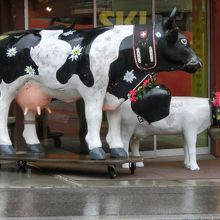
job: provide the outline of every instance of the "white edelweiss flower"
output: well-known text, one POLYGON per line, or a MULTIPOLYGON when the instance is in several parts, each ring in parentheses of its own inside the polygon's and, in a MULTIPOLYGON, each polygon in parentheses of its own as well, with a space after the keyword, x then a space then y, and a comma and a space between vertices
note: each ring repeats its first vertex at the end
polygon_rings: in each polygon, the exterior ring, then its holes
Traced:
POLYGON ((78 44, 79 45, 72 47, 74 48, 70 51, 69 55, 71 56, 68 58, 72 60, 70 61, 77 60, 82 53, 82 49, 84 49, 78 44))
POLYGON ((75 32, 71 30, 67 32, 65 32, 64 31, 63 36, 66 36, 71 35, 75 32))
POLYGON ((33 67, 31 66, 25 66, 27 67, 23 70, 28 74, 33 75, 37 74, 36 73, 33 67))
POLYGON ((135 71, 133 70, 129 71, 127 70, 123 78, 123 80, 125 80, 127 82, 132 83, 135 78, 136 80, 136 77, 133 72, 135 71))
POLYGON ((9 57, 12 57, 16 55, 17 51, 16 47, 13 47, 8 49, 6 54, 8 58, 9 57))
POLYGON ((160 32, 156 32, 155 35, 157 38, 161 38, 161 33, 160 32))

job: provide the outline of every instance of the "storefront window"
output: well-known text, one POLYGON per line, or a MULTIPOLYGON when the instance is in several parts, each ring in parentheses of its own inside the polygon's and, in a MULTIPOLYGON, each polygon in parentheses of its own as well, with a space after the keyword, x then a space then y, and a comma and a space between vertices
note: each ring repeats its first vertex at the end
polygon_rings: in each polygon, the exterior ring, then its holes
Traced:
POLYGON ((63 1, 57 0, 29 0, 29 28, 46 28, 50 26, 60 25, 71 26, 76 29, 93 28, 93 0, 85 0, 81 1, 75 0, 67 0, 63 1))
MULTIPOLYGON (((177 0, 175 1, 172 0, 168 1, 157 1, 157 7, 156 12, 163 15, 170 8, 168 7, 177 6, 179 13, 177 19, 177 23, 186 36, 190 39, 192 47, 196 51, 197 55, 201 58, 203 63, 203 67, 193 76, 178 72, 166 74, 161 73, 158 78, 163 83, 164 83, 171 89, 172 95, 183 96, 189 96, 208 97, 208 60, 207 53, 208 55, 207 44, 208 40, 207 39, 207 1, 203 0, 196 1, 192 0, 181 1, 177 0)), ((174 148, 182 147, 183 143, 182 136, 158 136, 158 149, 168 148, 170 146, 174 148)), ((198 136, 197 147, 203 147, 208 146, 208 137, 207 132, 204 132, 198 136)))
MULTIPOLYGON (((194 75, 187 74, 183 72, 178 71, 167 73, 157 73, 157 82, 164 84, 171 90, 173 96, 189 96, 208 97, 208 60, 207 53, 208 55, 207 46, 207 0, 156 0, 155 5, 156 21, 160 21, 164 18, 168 17, 173 8, 176 7, 178 11, 178 15, 176 19, 177 24, 190 41, 193 48, 196 52, 203 62, 203 68, 194 75)), ((152 22, 152 0, 140 0, 136 1, 128 0, 97 0, 97 25, 100 26, 116 25, 139 24, 146 24, 152 22)), ((179 148, 183 146, 182 136, 174 135, 176 136, 169 136, 157 136, 157 149, 179 148)), ((207 131, 198 136, 197 146, 200 147, 208 146, 208 140, 207 131)), ((142 141, 142 150, 153 150, 153 138, 142 141)))
MULTIPOLYGON (((71 26, 76 29, 83 29, 92 28, 98 26, 141 24, 152 23, 152 0, 85 0, 81 1, 77 0, 67 0, 63 1, 57 0, 29 0, 29 28, 46 28, 52 26, 60 25, 71 26)), ((173 8, 177 6, 178 14, 176 20, 177 24, 183 32, 189 39, 193 48, 202 60, 203 64, 203 68, 194 75, 187 74, 183 72, 178 71, 167 73, 157 73, 157 82, 164 84, 171 90, 173 96, 191 96, 208 97, 208 73, 207 16, 207 0, 155 0, 155 13, 156 21, 160 21, 164 18, 168 17, 173 8)), ((78 136, 79 124, 78 115, 76 111, 75 104, 67 105, 57 101, 53 101, 52 107, 55 114, 48 116, 51 131, 63 131, 66 137, 72 138, 74 136, 77 140, 78 136)), ((157 149, 179 148, 183 145, 182 137, 176 135, 174 136, 157 136, 157 149)), ((153 150, 154 143, 153 138, 147 138, 141 144, 143 150, 153 150)), ((201 147, 208 146, 208 142, 207 133, 205 132, 199 136, 197 146, 201 147)), ((106 121, 102 130, 104 140, 107 127, 106 121)))
MULTIPOLYGON (((28 0, 29 8, 29 17, 28 21, 29 25, 29 29, 47 28, 51 28, 54 26, 67 27, 71 27, 74 29, 86 29, 94 27, 93 20, 93 0, 67 0, 63 1, 59 0, 28 0)), ((80 127, 82 123, 80 125, 79 115, 77 111, 76 102, 67 104, 61 101, 57 100, 53 100, 50 105, 52 111, 52 115, 45 112, 40 116, 37 117, 38 125, 38 134, 42 139, 43 144, 50 147, 54 145, 58 147, 61 144, 61 146, 69 150, 78 152, 80 151, 79 134, 80 127), (61 143, 59 141, 60 138, 61 143)), ((77 105, 81 108, 82 103, 77 101, 77 105)), ((85 142, 81 144, 85 145, 85 142)))

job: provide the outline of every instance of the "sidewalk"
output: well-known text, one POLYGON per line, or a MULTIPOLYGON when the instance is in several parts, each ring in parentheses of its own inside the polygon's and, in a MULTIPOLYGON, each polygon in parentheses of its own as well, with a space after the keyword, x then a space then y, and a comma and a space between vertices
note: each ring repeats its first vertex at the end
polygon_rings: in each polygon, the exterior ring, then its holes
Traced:
POLYGON ((51 219, 55 220, 70 219, 156 219, 220 219, 220 159, 217 159, 210 155, 199 156, 198 163, 201 169, 200 171, 189 171, 183 167, 183 160, 181 157, 169 158, 145 159, 145 168, 137 168, 134 175, 130 175, 130 171, 119 168, 119 173, 117 179, 110 179, 105 166, 87 167, 66 165, 58 169, 58 165, 44 164, 44 169, 29 168, 27 173, 19 173, 17 172, 15 163, 11 163, 3 164, 0 173, 0 219, 17 219, 44 220, 51 219))

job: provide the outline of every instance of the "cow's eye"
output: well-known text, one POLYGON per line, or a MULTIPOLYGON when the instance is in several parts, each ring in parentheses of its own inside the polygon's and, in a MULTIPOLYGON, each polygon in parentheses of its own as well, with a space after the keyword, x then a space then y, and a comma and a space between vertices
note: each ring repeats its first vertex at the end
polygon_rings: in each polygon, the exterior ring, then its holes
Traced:
POLYGON ((180 38, 180 42, 184 45, 186 46, 188 43, 187 39, 182 38, 181 40, 180 38))

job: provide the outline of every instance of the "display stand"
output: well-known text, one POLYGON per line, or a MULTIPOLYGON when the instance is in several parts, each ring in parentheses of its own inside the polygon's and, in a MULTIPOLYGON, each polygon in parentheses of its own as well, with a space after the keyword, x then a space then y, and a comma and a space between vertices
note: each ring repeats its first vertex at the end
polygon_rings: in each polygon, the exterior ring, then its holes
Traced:
POLYGON ((84 155, 68 152, 69 153, 65 152, 66 153, 51 153, 47 154, 44 156, 33 156, 26 154, 17 154, 14 156, 6 156, 0 155, 0 161, 17 161, 18 171, 21 171, 26 172, 27 170, 28 163, 34 162, 35 163, 69 163, 74 164, 89 165, 87 166, 94 165, 105 165, 107 166, 107 170, 110 177, 111 178, 116 178, 118 173, 116 167, 117 165, 121 165, 120 166, 124 163, 129 163, 129 166, 131 174, 134 174, 136 167, 136 162, 141 162, 143 161, 143 157, 139 156, 140 157, 131 157, 120 159, 114 159, 110 157, 111 156, 107 154, 105 160, 91 160, 89 156, 90 155, 84 155))

